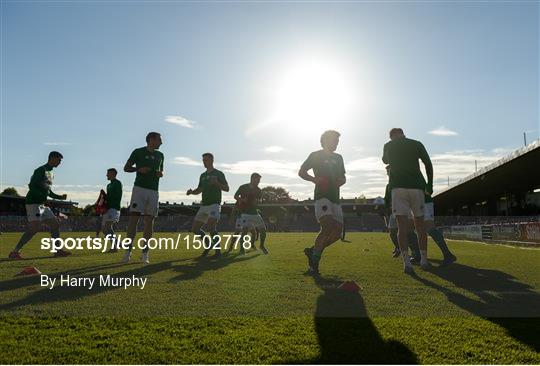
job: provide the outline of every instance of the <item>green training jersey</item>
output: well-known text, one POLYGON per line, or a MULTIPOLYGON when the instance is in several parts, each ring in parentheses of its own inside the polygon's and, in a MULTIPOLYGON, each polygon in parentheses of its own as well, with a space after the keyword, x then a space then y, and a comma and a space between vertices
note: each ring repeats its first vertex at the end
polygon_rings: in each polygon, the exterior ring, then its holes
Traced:
POLYGON ((393 188, 421 189, 423 191, 426 189, 432 189, 433 182, 431 176, 431 181, 427 182, 427 185, 420 169, 419 159, 427 166, 432 167, 432 163, 424 146, 421 142, 406 138, 400 138, 389 142, 384 145, 382 162, 390 165, 390 177, 393 188))
POLYGON ((120 211, 120 207, 122 195, 122 185, 120 181, 116 179, 112 179, 106 188, 107 197, 106 197, 107 207, 115 209, 120 211))
POLYGON ((432 203, 433 201, 433 199, 431 195, 427 195, 426 193, 425 198, 425 203, 432 203))
POLYGON ((202 193, 202 198, 201 205, 205 206, 215 204, 220 204, 222 197, 222 192, 220 188, 212 183, 213 179, 222 184, 227 184, 225 176, 222 172, 216 169, 209 172, 207 171, 201 174, 199 181, 198 189, 200 189, 202 193))
POLYGON ((255 187, 251 186, 248 182, 247 184, 241 185, 236 192, 234 196, 240 195, 241 198, 246 199, 246 202, 239 204, 239 208, 243 214, 247 214, 254 215, 258 214, 257 206, 259 201, 261 197, 261 190, 259 187, 255 187))
POLYGON ((334 152, 328 153, 323 150, 319 150, 310 154, 306 161, 302 165, 302 169, 307 171, 313 168, 314 176, 316 177, 323 178, 323 183, 315 186, 314 197, 315 200, 326 198, 335 203, 339 203, 340 199, 340 187, 337 183, 337 180, 345 177, 345 169, 342 156, 334 152))
POLYGON ((159 178, 156 173, 158 171, 163 171, 164 157, 163 153, 157 150, 150 152, 145 146, 134 150, 129 157, 129 161, 135 164, 136 169, 143 167, 150 167, 151 169, 148 173, 144 174, 137 171, 134 185, 143 188, 157 191, 159 187, 159 178))
POLYGON ((41 166, 34 171, 28 186, 29 190, 26 196, 25 200, 26 204, 41 204, 45 203, 48 197, 56 199, 60 199, 63 197, 52 192, 51 187, 53 183, 54 175, 52 171, 53 167, 52 167, 47 164, 41 166))

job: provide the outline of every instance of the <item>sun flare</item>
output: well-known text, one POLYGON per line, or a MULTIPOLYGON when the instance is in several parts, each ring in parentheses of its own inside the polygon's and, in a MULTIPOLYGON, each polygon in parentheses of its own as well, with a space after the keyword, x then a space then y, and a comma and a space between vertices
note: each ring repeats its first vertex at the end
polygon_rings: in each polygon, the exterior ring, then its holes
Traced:
POLYGON ((301 128, 311 127, 318 128, 331 128, 340 124, 347 116, 354 98, 347 82, 347 76, 344 71, 333 65, 315 62, 303 62, 289 69, 278 82, 276 97, 276 119, 301 128))

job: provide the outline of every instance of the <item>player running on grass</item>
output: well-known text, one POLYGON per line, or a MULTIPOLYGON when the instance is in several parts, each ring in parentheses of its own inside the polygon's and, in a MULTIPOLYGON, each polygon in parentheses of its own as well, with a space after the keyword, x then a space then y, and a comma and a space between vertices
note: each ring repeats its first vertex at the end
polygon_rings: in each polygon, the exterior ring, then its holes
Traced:
POLYGON ((427 237, 424 220, 424 206, 425 194, 431 195, 433 191, 433 167, 428 154, 423 144, 418 141, 406 138, 401 128, 393 128, 389 134, 391 140, 384 145, 382 161, 386 164, 390 164, 392 192, 392 212, 396 217, 398 228, 398 240, 404 264, 404 272, 410 274, 414 273, 407 250, 408 214, 412 213, 418 238, 421 258, 420 263, 422 270, 431 268, 427 258, 427 237), (427 175, 427 184, 420 169, 419 160, 423 161, 427 175))
MULTIPOLYGON (((385 196, 384 198, 386 207, 389 213, 387 221, 387 226, 391 240, 394 245, 394 250, 392 254, 394 258, 400 257, 401 252, 398 241, 398 228, 395 216, 392 212, 391 199, 391 192, 392 188, 390 178, 390 166, 386 166, 387 174, 389 177, 389 181, 386 187, 385 196)), ((407 239, 408 246, 411 250, 412 255, 410 259, 411 263, 417 264, 420 263, 420 255, 417 236, 414 230, 414 223, 411 216, 408 216, 407 239)))
MULTIPOLYGON (((232 211, 231 212, 229 220, 229 224, 235 226, 235 230, 233 234, 233 237, 242 233, 242 228, 241 211, 239 207, 238 206, 238 201, 233 207, 232 211)), ((256 238, 254 241, 258 240, 257 239, 257 232, 255 228, 251 226, 250 231, 254 238, 256 238)), ((227 252, 228 253, 232 251, 234 247, 234 242, 231 242, 228 247, 227 252)))
MULTIPOLYGON (((114 235, 114 224, 119 222, 120 214, 120 207, 122 195, 122 184, 117 178, 117 171, 114 167, 107 170, 107 178, 110 182, 106 188, 106 199, 107 211, 103 214, 102 231, 105 235, 114 235)), ((113 239, 109 252, 117 252, 118 250, 115 245, 116 243, 115 239, 113 239)))
POLYGON ((322 134, 320 141, 323 149, 312 153, 302 165, 298 173, 301 178, 315 184, 314 198, 315 202, 315 215, 321 227, 320 231, 315 240, 314 246, 309 248, 305 248, 304 252, 308 259, 309 271, 312 274, 319 274, 319 263, 324 249, 341 238, 343 226, 343 216, 342 209, 340 205, 340 187, 346 183, 345 170, 342 156, 335 152, 339 142, 340 135, 337 131, 329 130, 322 134), (313 177, 307 172, 312 169, 313 171, 313 177))
MULTIPOLYGON (((152 239, 154 219, 158 215, 159 205, 159 181, 163 176, 164 155, 158 150, 162 143, 161 135, 156 132, 150 132, 146 137, 147 146, 136 149, 132 152, 124 167, 124 171, 128 173, 136 172, 136 178, 133 187, 129 209, 129 218, 127 230, 127 237, 132 240, 132 244, 126 252, 123 258, 124 263, 129 262, 133 247, 133 243, 136 233, 138 223, 141 216, 143 216, 144 226, 143 237, 147 240, 152 239)), ((142 260, 144 264, 149 264, 149 247, 145 246, 142 253, 142 260)))
MULTIPOLYGON (((266 227, 264 222, 257 209, 258 202, 261 198, 261 190, 258 186, 260 182, 261 176, 257 173, 251 173, 250 182, 239 187, 234 196, 241 211, 242 236, 246 236, 249 229, 256 228, 259 234, 260 242, 260 249, 264 254, 268 254, 268 250, 265 246, 266 232, 266 227)), ((252 248, 256 249, 254 242, 256 238, 254 234, 251 238, 252 248)), ((240 246, 240 254, 245 254, 245 250, 243 246, 240 246)))
MULTIPOLYGON (((41 166, 34 171, 28 186, 29 190, 26 196, 25 202, 28 224, 26 231, 23 234, 15 247, 8 257, 11 259, 23 259, 20 253, 23 246, 41 229, 41 225, 44 224, 48 226, 52 238, 58 238, 60 234, 59 231, 59 223, 57 219, 50 208, 44 205, 48 197, 63 200, 67 199, 67 194, 59 195, 55 194, 51 189, 54 177, 52 170, 60 165, 63 158, 62 154, 56 151, 49 152, 47 163, 41 166)), ((64 257, 72 254, 71 252, 61 249, 54 253, 54 257, 64 257)))
MULTIPOLYGON (((192 225, 192 232, 204 239, 206 233, 201 229, 205 225, 210 234, 211 249, 212 249, 219 240, 217 229, 217 224, 220 218, 220 207, 222 196, 222 191, 228 192, 229 188, 224 173, 214 168, 214 156, 210 153, 206 153, 202 155, 203 164, 206 169, 206 171, 200 175, 198 187, 195 190, 189 189, 186 194, 189 195, 197 195, 202 193, 201 207, 199 208, 192 225)), ((216 248, 214 258, 221 258, 221 252, 219 248, 216 248)), ((210 250, 205 248, 201 257, 206 257, 210 250)))

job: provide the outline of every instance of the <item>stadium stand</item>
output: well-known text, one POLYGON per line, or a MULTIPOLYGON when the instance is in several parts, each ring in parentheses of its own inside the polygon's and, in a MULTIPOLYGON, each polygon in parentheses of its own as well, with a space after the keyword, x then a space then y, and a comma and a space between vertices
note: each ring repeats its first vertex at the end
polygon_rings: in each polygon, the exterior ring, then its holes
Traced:
POLYGON ((483 168, 433 196, 437 215, 444 216, 499 216, 503 217, 516 216, 533 216, 540 215, 540 171, 539 167, 540 157, 540 139, 535 142, 515 151, 490 165, 483 168))

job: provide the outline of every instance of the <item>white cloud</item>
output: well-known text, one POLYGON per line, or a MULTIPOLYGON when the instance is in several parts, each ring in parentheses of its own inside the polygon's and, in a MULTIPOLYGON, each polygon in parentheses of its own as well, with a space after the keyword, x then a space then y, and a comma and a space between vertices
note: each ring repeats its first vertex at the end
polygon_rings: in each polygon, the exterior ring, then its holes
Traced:
POLYGON ((43 144, 47 146, 61 146, 72 145, 72 143, 68 142, 44 142, 43 144))
POLYGON ((198 161, 196 161, 188 157, 175 157, 172 161, 173 164, 185 165, 192 166, 202 166, 202 162, 198 161))
POLYGON ((275 153, 280 152, 284 150, 284 148, 280 146, 275 146, 269 146, 265 148, 264 149, 265 152, 270 153, 275 153))
POLYGON ((166 116, 165 119, 166 122, 178 125, 182 127, 189 128, 191 129, 199 127, 199 124, 196 122, 188 119, 181 116, 166 116))
POLYGON ((432 135, 439 136, 456 136, 459 134, 458 133, 447 128, 443 126, 441 126, 436 129, 429 131, 428 133, 432 135))
POLYGON ((380 157, 364 157, 366 158, 361 158, 346 162, 345 167, 347 172, 353 171, 366 172, 380 172, 378 171, 384 172, 384 168, 385 166, 382 161, 380 157))
POLYGON ((104 182, 104 185, 90 185, 86 184, 82 185, 68 184, 63 185, 59 184, 55 184, 54 187, 55 188, 62 188, 60 189, 67 188, 75 188, 79 189, 86 188, 95 188, 99 189, 103 188, 106 184, 104 182))
MULTIPOLYGON (((244 175, 247 182, 251 173, 256 171, 262 175, 261 187, 272 185, 282 187, 288 190, 293 198, 300 199, 313 198, 313 184, 301 180, 297 175, 301 162, 278 160, 248 160, 229 163, 218 164, 219 168, 230 174, 244 175)), ((502 148, 496 148, 488 151, 476 149, 472 150, 458 150, 432 155, 431 159, 434 166, 434 187, 435 193, 447 187, 449 176, 451 185, 475 172, 475 160, 479 169, 492 163, 513 150, 502 148)), ((351 198, 363 195, 370 198, 384 195, 387 180, 385 168, 379 156, 366 156, 345 163, 347 171, 355 172, 354 176, 347 176, 347 183, 342 189, 342 197, 351 198)), ((80 203, 80 207, 95 202, 101 185, 85 185, 66 184, 54 186, 55 192, 60 194, 67 193, 69 199, 80 203)), ((160 201, 180 202, 189 203, 195 201, 200 201, 200 196, 186 196, 184 191, 160 191, 160 201)), ((202 166, 202 163, 187 157, 177 157, 172 160, 176 164, 191 166, 202 166)), ((125 191, 122 201, 122 206, 130 199, 131 187, 124 186, 125 191)), ((27 193, 27 186, 14 186, 22 196, 27 193)), ((223 199, 229 202, 233 201, 232 196, 223 195, 223 199)), ((4 184, 5 188, 14 185, 4 184)))
POLYGON ((248 175, 254 172, 259 172, 263 177, 267 175, 288 178, 298 178, 297 173, 301 164, 300 162, 279 161, 273 160, 250 160, 246 161, 240 161, 233 163, 224 163, 217 165, 227 172, 233 174, 248 175))

